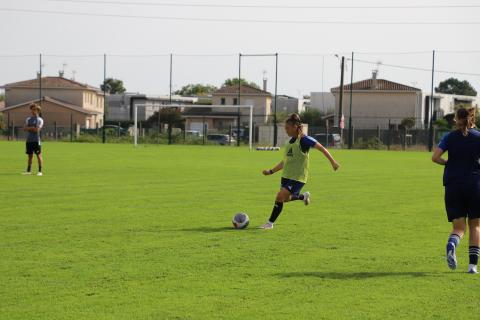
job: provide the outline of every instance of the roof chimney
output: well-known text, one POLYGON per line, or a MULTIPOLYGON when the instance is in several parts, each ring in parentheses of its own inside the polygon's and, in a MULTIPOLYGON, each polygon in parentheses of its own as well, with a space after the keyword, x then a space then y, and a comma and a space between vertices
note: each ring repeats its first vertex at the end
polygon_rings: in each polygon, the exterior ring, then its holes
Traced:
POLYGON ((61 70, 59 72, 59 77, 63 78, 64 76, 64 72, 65 71, 61 70))
POLYGON ((268 72, 264 71, 263 72, 263 90, 266 91, 267 91, 267 80, 266 73, 268 72))
POLYGON ((377 74, 378 76, 378 70, 373 70, 372 73, 372 83, 371 88, 373 89, 377 89, 378 87, 377 74))

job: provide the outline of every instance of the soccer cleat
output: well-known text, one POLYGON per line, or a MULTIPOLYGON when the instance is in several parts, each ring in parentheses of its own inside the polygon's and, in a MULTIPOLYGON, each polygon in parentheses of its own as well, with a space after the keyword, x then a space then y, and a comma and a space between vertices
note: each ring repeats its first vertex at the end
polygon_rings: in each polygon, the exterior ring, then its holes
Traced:
POLYGON ((457 262, 455 250, 456 249, 454 244, 452 242, 448 242, 446 248, 447 252, 446 257, 447 263, 450 269, 455 270, 457 266, 457 262))
POLYGON ((29 171, 26 171, 21 174, 23 175, 29 175, 33 174, 29 171))
POLYGON ((468 269, 468 273, 471 274, 478 274, 477 267, 477 265, 471 264, 470 264, 468 269))
POLYGON ((305 206, 309 205, 311 201, 310 198, 310 194, 308 191, 303 194, 304 198, 303 200, 305 205, 305 206))
POLYGON ((269 222, 265 223, 264 225, 260 226, 260 228, 265 230, 269 229, 273 229, 273 224, 269 222))
POLYGON ((43 176, 43 173, 42 172, 38 172, 37 175, 38 176, 43 176))

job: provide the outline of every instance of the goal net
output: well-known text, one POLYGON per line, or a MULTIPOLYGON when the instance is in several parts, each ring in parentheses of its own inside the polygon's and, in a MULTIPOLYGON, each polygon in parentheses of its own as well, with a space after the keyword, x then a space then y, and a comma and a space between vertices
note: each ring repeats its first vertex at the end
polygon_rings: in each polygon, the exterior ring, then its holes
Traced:
POLYGON ((243 117, 248 116, 248 142, 250 150, 252 150, 253 136, 253 105, 183 105, 173 104, 159 105, 133 104, 133 116, 134 124, 133 128, 134 146, 139 145, 139 137, 142 128, 138 125, 157 112, 158 120, 159 124, 161 121, 161 110, 166 108, 179 110, 183 119, 185 124, 183 134, 193 136, 211 143, 224 144, 239 144, 244 129, 239 120, 243 117), (227 127, 228 134, 223 134, 227 127))

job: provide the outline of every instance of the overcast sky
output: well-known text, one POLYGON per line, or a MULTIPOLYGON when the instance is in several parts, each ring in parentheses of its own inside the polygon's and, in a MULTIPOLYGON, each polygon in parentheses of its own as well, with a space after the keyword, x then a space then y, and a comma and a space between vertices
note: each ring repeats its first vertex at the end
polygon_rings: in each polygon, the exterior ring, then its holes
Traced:
MULTIPOLYGON (((354 81, 369 78, 376 62, 380 60, 379 77, 430 91, 431 73, 427 71, 393 68, 387 64, 430 69, 432 62, 432 49, 438 50, 435 64, 438 70, 480 74, 480 24, 451 24, 455 22, 480 22, 480 8, 401 8, 337 9, 180 7, 148 5, 158 3, 230 5, 243 4, 274 6, 361 6, 478 5, 478 1, 456 1, 380 0, 363 2, 338 0, 334 1, 290 0, 277 1, 201 0, 130 0, 130 5, 41 0, 0 0, 0 28, 3 40, 0 49, 0 84, 33 78, 38 70, 38 56, 16 56, 44 54, 44 75, 57 75, 65 62, 66 77, 98 86, 103 80, 103 53, 107 54, 107 76, 122 79, 128 91, 152 94, 167 94, 169 89, 169 54, 174 53, 174 90, 188 83, 204 83, 219 86, 226 78, 238 76, 238 53, 279 53, 278 93, 297 96, 315 91, 328 91, 339 84, 339 61, 333 53, 368 52, 372 54, 356 54, 355 58, 375 64, 357 61, 354 65, 354 81), (446 22, 450 24, 340 24, 292 23, 301 21, 386 22, 446 22), (232 22, 165 20, 159 17, 236 20, 232 22), (276 20, 276 23, 241 22, 237 20, 276 20), (50 13, 8 11, 4 9, 49 11, 50 13), (58 12, 86 13, 98 16, 58 14, 58 12), (162 55, 166 56, 127 57, 118 55, 162 55), (462 50, 473 51, 468 53, 448 52, 462 50), (100 15, 120 15, 124 17, 109 17, 100 15), (411 52, 410 54, 382 54, 411 52), (193 56, 211 54, 220 56, 193 56)), ((242 76, 261 85, 264 70, 268 79, 268 91, 274 91, 275 61, 272 57, 250 58, 242 60, 242 76)), ((480 92, 480 76, 436 73, 435 83, 452 76, 467 80, 480 92)), ((350 65, 344 81, 350 82, 350 65)))

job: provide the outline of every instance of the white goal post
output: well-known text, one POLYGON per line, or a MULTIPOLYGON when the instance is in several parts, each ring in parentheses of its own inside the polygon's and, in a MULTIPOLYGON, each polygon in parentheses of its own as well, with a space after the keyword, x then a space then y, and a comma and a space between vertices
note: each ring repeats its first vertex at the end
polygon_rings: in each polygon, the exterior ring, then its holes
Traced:
MULTIPOLYGON (((138 109, 141 108, 146 108, 146 107, 158 109, 159 112, 161 108, 204 108, 202 109, 209 108, 213 109, 218 108, 226 109, 224 108, 237 110, 239 108, 249 108, 249 149, 252 150, 253 146, 252 147, 253 142, 252 138, 253 128, 253 105, 177 105, 179 104, 173 105, 157 105, 135 104, 133 105, 134 111, 133 109, 134 117, 134 146, 136 147, 138 144, 138 109)), ((232 115, 237 115, 232 113, 232 115)), ((239 137, 236 138, 239 139, 239 137)))

